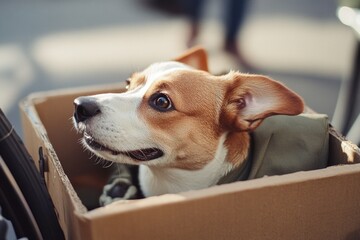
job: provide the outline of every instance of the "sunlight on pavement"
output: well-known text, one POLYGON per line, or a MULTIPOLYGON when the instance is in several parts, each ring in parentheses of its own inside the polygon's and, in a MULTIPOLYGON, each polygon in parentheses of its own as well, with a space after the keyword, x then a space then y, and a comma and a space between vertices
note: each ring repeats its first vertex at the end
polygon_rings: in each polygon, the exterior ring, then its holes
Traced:
POLYGON ((316 22, 302 18, 285 18, 280 16, 266 19, 256 19, 245 26, 243 37, 243 45, 248 57, 255 60, 255 64, 261 67, 278 71, 285 69, 289 72, 299 72, 307 74, 313 74, 325 76, 341 75, 341 73, 347 72, 349 68, 349 58, 353 49, 354 37, 350 29, 344 28, 341 24, 334 22, 316 22))
MULTIPOLYGON (((66 80, 68 76, 95 73, 103 73, 127 71, 131 72, 139 70, 153 62, 171 59, 186 48, 185 46, 187 30, 185 21, 178 19, 154 24, 147 24, 132 26, 114 26, 110 27, 77 31, 62 32, 40 37, 33 44, 32 52, 35 62, 48 74, 66 80)), ((316 23, 302 19, 292 18, 290 21, 280 17, 268 19, 256 19, 245 26, 244 30, 239 40, 242 51, 249 61, 260 68, 275 70, 287 69, 287 71, 292 71, 329 76, 348 71, 348 57, 352 50, 352 33, 340 25, 332 23, 316 23)), ((207 21, 203 26, 198 42, 209 50, 210 60, 210 69, 214 72, 219 72, 231 69, 242 69, 230 57, 221 52, 223 30, 217 21, 207 21)))
POLYGON ((156 25, 148 24, 133 26, 118 26, 103 28, 59 33, 42 37, 35 41, 33 48, 33 55, 35 60, 43 69, 46 73, 60 77, 65 77, 74 74, 87 74, 97 72, 107 72, 112 71, 116 72, 137 70, 155 61, 167 60, 184 50, 184 43, 183 33, 185 29, 182 21, 170 21, 158 23, 156 25))

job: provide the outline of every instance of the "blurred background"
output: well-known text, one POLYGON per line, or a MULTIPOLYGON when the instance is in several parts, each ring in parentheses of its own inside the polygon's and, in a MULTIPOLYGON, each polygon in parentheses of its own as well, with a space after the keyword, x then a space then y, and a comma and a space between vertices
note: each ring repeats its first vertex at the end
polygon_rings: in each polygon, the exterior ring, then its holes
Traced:
POLYGON ((357 37, 352 29, 342 24, 337 17, 338 0, 249 0, 242 13, 240 21, 234 45, 226 45, 226 38, 228 29, 224 23, 233 8, 225 6, 227 1, 208 0, 203 3, 199 18, 190 18, 185 14, 195 10, 180 0, 106 0, 101 1, 89 0, 0 0, 0 106, 13 124, 20 135, 22 134, 18 104, 24 97, 33 92, 125 81, 132 72, 141 70, 153 62, 171 59, 179 54, 191 45, 200 44, 207 48, 210 58, 210 69, 213 74, 223 73, 231 69, 247 72, 264 74, 282 82, 303 96, 308 106, 316 111, 333 117, 341 84, 348 78, 351 71, 357 37), (196 25, 193 19, 198 20, 196 25))

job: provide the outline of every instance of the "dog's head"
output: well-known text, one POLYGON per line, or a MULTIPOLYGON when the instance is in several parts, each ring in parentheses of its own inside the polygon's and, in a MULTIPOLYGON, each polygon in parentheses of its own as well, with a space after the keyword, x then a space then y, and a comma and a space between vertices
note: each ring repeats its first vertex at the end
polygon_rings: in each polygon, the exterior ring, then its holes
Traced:
POLYGON ((193 170, 201 168, 214 159, 220 144, 226 151, 228 161, 235 165, 240 163, 246 156, 249 143, 248 132, 253 130, 261 123, 264 118, 277 114, 296 115, 303 111, 303 102, 299 96, 281 84, 264 76, 245 74, 233 72, 220 76, 214 76, 207 72, 207 62, 205 50, 198 48, 190 51, 173 61, 152 64, 144 71, 133 74, 128 81, 128 91, 118 94, 111 93, 77 98, 75 102, 74 122, 77 129, 83 133, 83 142, 85 146, 97 155, 105 159, 117 162, 132 164, 145 164, 151 166, 170 167, 193 170))

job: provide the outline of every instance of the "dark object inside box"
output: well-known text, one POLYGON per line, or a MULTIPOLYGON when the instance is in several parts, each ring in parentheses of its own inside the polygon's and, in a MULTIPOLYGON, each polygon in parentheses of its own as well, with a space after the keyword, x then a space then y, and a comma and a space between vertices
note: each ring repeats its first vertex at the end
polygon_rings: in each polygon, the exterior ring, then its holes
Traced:
MULTIPOLYGON (((252 143, 249 155, 242 165, 234 169, 220 179, 218 184, 224 184, 233 182, 260 178, 266 176, 279 175, 302 171, 314 170, 324 168, 328 166, 329 126, 327 116, 320 114, 302 114, 298 116, 274 116, 267 119, 251 134, 252 143)), ((100 205, 106 205, 115 201, 122 200, 137 199, 143 197, 137 178, 137 167, 120 164, 115 164, 113 173, 104 188, 100 200, 100 205)))

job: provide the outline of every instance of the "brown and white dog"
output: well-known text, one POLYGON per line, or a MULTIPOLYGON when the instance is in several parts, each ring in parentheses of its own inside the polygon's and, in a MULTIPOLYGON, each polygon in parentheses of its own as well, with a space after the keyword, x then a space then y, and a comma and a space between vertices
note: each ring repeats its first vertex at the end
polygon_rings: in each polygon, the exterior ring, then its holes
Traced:
POLYGON ((75 102, 74 124, 83 135, 83 145, 99 157, 115 162, 139 165, 139 177, 140 185, 145 196, 173 193, 204 188, 214 185, 231 170, 243 164, 248 152, 250 141, 249 132, 254 130, 266 117, 279 114, 288 115, 296 115, 303 112, 304 104, 300 97, 280 83, 260 75, 244 74, 232 71, 225 75, 215 76, 208 72, 206 53, 202 48, 194 48, 175 60, 153 64, 143 71, 133 74, 128 81, 128 91, 120 94, 111 93, 77 98, 75 102))

